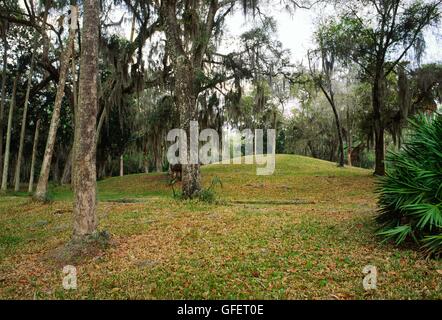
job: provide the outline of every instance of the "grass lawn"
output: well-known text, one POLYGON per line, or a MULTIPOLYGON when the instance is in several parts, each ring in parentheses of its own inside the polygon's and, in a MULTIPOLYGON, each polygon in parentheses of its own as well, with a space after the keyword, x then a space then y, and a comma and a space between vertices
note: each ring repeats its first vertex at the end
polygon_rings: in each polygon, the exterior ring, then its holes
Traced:
POLYGON ((24 192, 0 197, 0 298, 71 299, 169 299, 442 299, 442 261, 428 260, 412 246, 397 248, 388 243, 382 243, 375 235, 376 198, 373 192, 375 182, 370 171, 353 168, 339 169, 333 163, 297 156, 279 155, 276 162, 276 173, 272 176, 256 176, 255 167, 244 165, 229 166, 215 165, 203 167, 204 182, 207 186, 215 175, 224 183, 222 189, 218 188, 219 201, 215 204, 174 200, 166 175, 151 174, 132 175, 107 179, 98 183, 100 228, 110 232, 114 241, 112 246, 98 255, 76 265, 78 273, 78 289, 67 291, 62 288, 62 266, 47 258, 48 253, 69 240, 72 228, 72 194, 67 187, 52 187, 51 192, 52 202, 48 204, 34 204, 24 192), (366 292, 362 285, 364 265, 377 266, 378 274, 377 290, 366 292))

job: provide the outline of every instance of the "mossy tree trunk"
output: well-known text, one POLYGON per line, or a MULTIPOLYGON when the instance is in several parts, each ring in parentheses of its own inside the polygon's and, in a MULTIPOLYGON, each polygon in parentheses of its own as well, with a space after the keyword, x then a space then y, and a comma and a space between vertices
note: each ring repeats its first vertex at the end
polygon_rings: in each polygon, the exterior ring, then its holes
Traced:
MULTIPOLYGON (((217 0, 187 2, 182 16, 193 17, 184 21, 178 19, 177 15, 180 5, 176 0, 164 0, 162 3, 161 12, 164 22, 164 29, 167 39, 168 52, 170 56, 174 71, 175 79, 175 102, 178 107, 180 115, 180 127, 189 134, 189 130, 191 121, 198 121, 197 97, 201 89, 201 85, 198 75, 203 74, 203 58, 206 52, 215 27, 215 17, 218 11, 225 3, 221 3, 217 0), (204 27, 200 26, 200 21, 205 21, 204 27)), ((200 167, 198 163, 194 164, 189 163, 182 166, 182 193, 184 198, 193 198, 201 189, 201 180, 200 167)), ((188 142, 188 160, 191 150, 191 144, 188 142)))

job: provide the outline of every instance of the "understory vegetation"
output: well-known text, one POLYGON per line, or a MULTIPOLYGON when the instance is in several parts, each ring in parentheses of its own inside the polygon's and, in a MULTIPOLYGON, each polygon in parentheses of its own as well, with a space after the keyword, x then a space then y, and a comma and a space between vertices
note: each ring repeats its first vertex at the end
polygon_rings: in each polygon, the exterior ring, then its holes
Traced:
POLYGON ((442 114, 431 116, 422 115, 410 121, 412 125, 412 130, 402 149, 398 153, 391 152, 387 159, 389 164, 386 177, 381 180, 379 190, 380 197, 379 202, 381 215, 376 219, 384 226, 379 233, 389 239, 394 239, 399 245, 406 240, 414 240, 430 254, 439 256, 442 252, 442 114))

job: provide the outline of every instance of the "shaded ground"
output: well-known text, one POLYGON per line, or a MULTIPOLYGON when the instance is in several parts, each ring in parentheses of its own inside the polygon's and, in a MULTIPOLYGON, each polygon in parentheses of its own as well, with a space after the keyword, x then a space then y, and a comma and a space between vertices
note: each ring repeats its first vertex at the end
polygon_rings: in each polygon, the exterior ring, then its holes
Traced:
POLYGON ((111 298, 160 299, 164 298, 259 299, 407 299, 411 298, 442 299, 442 262, 427 260, 412 248, 396 248, 389 244, 382 244, 374 235, 375 225, 373 221, 376 207, 371 172, 360 169, 338 169, 333 163, 295 156, 278 156, 275 175, 268 177, 256 177, 254 166, 209 166, 202 169, 206 186, 216 174, 224 184, 219 190, 220 200, 217 204, 175 201, 165 175, 135 175, 99 181, 99 208, 100 228, 109 230, 116 244, 105 252, 78 265, 78 290, 67 291, 62 288, 63 274, 61 268, 46 258, 47 253, 68 241, 72 227, 71 193, 68 188, 57 187, 52 189, 53 202, 45 205, 36 204, 23 194, 9 195, 0 198, 0 298, 79 298, 84 299, 111 298), (378 268, 378 290, 366 293, 362 287, 363 267, 370 264, 378 268))

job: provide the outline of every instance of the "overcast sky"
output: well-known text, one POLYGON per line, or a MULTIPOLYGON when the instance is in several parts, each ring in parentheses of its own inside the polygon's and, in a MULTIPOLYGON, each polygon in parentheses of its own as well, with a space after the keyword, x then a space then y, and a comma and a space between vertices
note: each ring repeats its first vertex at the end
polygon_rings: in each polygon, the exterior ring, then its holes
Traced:
MULTIPOLYGON (((291 51, 293 62, 300 62, 306 59, 307 50, 312 48, 313 44, 312 41, 313 33, 319 17, 325 13, 331 14, 333 9, 318 5, 309 10, 303 9, 297 9, 294 13, 290 14, 285 10, 276 6, 266 6, 262 11, 274 17, 277 23, 278 31, 278 39, 283 43, 284 47, 291 51)), ((427 49, 423 61, 424 63, 433 62, 442 62, 442 30, 432 30, 427 32, 425 36, 427 43, 427 49)), ((233 15, 228 16, 226 22, 227 31, 234 37, 238 36, 249 28, 253 23, 252 18, 245 19, 242 12, 238 11, 233 15)))

